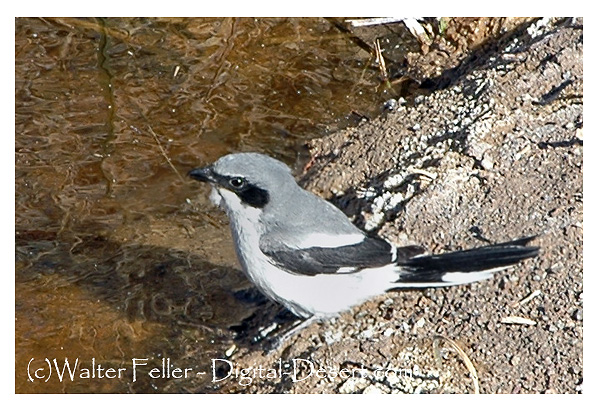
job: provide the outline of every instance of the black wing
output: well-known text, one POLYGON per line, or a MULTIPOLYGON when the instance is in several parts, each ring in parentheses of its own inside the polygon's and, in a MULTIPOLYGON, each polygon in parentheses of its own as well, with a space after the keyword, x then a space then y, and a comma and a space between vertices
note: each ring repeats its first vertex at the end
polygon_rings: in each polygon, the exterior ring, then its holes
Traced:
POLYGON ((309 275, 355 272, 360 269, 383 266, 393 262, 392 246, 387 242, 379 238, 364 237, 364 240, 358 243, 339 247, 313 247, 301 249, 287 248, 278 248, 274 250, 266 250, 261 247, 262 252, 269 257, 274 264, 284 270, 300 274, 309 275))

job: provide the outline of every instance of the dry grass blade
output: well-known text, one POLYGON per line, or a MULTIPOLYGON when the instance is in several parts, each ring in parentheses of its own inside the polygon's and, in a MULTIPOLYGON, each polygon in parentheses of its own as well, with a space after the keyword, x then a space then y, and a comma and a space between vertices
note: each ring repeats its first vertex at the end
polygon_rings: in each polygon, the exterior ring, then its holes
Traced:
POLYGON ((525 304, 532 300, 534 298, 542 294, 540 290, 536 290, 530 294, 526 297, 520 301, 512 304, 511 305, 512 308, 516 308, 525 304))
POLYGON ((353 27, 364 27, 366 26, 377 25, 395 23, 400 22, 405 20, 405 18, 388 17, 386 18, 371 18, 355 19, 351 19, 345 20, 346 23, 350 23, 353 27))
POLYGON ((437 174, 435 173, 429 172, 425 170, 417 168, 412 167, 408 167, 406 171, 410 173, 421 175, 426 177, 431 180, 433 180, 437 178, 437 174))
POLYGON ((527 318, 516 316, 508 316, 510 317, 505 317, 501 319, 501 323, 508 324, 529 325, 536 325, 536 321, 527 318))
POLYGON ((458 354, 466 366, 471 376, 473 382, 475 394, 480 394, 478 375, 476 369, 471 361, 467 355, 456 342, 446 337, 438 335, 433 338, 433 347, 434 353, 437 358, 440 358, 439 349, 439 340, 442 340, 448 343, 458 354))

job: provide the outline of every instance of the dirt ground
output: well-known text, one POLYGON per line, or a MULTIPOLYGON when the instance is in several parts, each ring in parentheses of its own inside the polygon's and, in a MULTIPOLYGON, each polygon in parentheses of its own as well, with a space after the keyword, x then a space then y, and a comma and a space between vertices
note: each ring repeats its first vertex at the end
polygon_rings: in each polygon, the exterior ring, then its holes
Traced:
POLYGON ((539 234, 535 243, 541 247, 540 256, 498 274, 490 281, 445 289, 411 290, 381 296, 328 323, 310 325, 281 349, 270 353, 240 348, 227 358, 239 370, 250 370, 244 381, 242 373, 222 381, 221 392, 360 393, 428 392, 433 393, 582 393, 583 274, 583 39, 582 20, 541 20, 499 42, 458 70, 444 71, 445 78, 455 77, 411 102, 400 102, 384 116, 311 143, 313 161, 301 181, 307 188, 332 201, 352 217, 357 225, 400 244, 420 244, 437 253, 539 234))

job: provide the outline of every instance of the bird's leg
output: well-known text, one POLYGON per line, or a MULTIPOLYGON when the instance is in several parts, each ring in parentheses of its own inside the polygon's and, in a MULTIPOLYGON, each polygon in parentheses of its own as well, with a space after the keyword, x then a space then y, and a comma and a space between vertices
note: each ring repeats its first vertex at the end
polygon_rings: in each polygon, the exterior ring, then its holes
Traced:
POLYGON ((291 328, 280 335, 276 335, 267 340, 264 345, 267 352, 277 350, 288 340, 293 336, 309 326, 320 319, 316 316, 313 316, 306 319, 301 320, 297 323, 291 328))

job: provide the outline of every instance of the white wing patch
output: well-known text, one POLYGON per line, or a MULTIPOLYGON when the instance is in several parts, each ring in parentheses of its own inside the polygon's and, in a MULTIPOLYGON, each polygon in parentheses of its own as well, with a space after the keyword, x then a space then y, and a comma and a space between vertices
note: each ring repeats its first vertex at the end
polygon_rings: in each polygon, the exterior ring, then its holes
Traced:
POLYGON ((312 233, 297 243, 297 248, 301 249, 314 247, 325 248, 334 248, 356 244, 364 240, 365 236, 361 233, 353 234, 336 234, 312 233))
POLYGON ((341 274, 353 273, 357 271, 356 267, 341 267, 335 272, 341 274))

